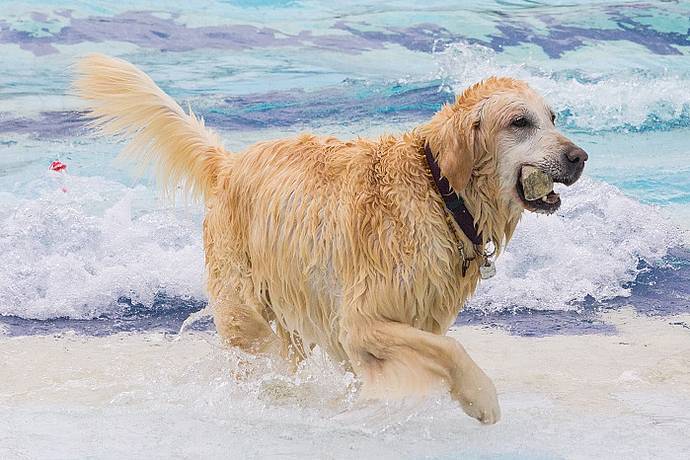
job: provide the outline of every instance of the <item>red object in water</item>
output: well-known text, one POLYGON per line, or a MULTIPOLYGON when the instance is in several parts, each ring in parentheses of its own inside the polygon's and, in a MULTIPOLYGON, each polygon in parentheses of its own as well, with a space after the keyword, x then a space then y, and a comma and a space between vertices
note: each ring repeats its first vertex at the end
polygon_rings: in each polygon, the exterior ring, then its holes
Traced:
POLYGON ((65 171, 67 167, 67 165, 57 160, 52 162, 49 169, 53 171, 65 171))
MULTIPOLYGON (((67 165, 57 160, 52 162, 49 168, 49 170, 60 172, 62 172, 66 171, 67 167, 67 165)), ((64 185, 61 189, 65 194, 68 190, 64 185)))

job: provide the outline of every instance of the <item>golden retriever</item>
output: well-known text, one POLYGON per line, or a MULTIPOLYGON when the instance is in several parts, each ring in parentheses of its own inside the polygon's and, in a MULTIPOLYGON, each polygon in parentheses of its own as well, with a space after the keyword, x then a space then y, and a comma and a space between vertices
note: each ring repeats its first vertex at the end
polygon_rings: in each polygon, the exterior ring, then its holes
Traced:
POLYGON ((485 423, 495 423, 501 416, 494 385, 457 341, 444 335, 479 282, 481 266, 487 264, 484 247, 491 241, 498 251, 509 240, 524 209, 551 214, 560 204, 560 197, 552 191, 533 201, 526 201, 520 180, 522 169, 528 165, 539 169, 555 181, 571 185, 581 174, 588 155, 555 129, 553 111, 525 82, 493 76, 465 90, 453 104, 446 105, 427 123, 401 135, 347 141, 305 134, 295 138, 257 143, 242 153, 226 152, 219 137, 157 87, 148 76, 126 61, 101 55, 90 55, 77 63, 74 89, 88 104, 93 126, 103 133, 131 140, 123 154, 156 166, 158 180, 169 190, 180 186, 204 200, 206 212, 203 228, 208 291, 218 333, 227 343, 250 353, 274 353, 296 363, 317 346, 358 375, 364 396, 387 398, 427 392, 431 387, 443 385, 469 415, 485 423), (429 161, 436 161, 442 174, 470 213, 482 241, 475 245, 450 216, 431 173, 429 161))

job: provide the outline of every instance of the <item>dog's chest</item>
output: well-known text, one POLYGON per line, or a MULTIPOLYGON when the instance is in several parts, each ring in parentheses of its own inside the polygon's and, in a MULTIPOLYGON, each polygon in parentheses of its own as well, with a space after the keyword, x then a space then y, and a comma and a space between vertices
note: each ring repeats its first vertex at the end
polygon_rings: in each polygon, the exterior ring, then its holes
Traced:
POLYGON ((399 321, 405 322, 417 328, 436 333, 444 333, 452 324, 466 301, 473 293, 479 281, 477 268, 471 265, 463 275, 461 254, 455 247, 450 248, 444 245, 440 245, 430 251, 425 259, 410 267, 400 284, 402 302, 398 311, 399 321))

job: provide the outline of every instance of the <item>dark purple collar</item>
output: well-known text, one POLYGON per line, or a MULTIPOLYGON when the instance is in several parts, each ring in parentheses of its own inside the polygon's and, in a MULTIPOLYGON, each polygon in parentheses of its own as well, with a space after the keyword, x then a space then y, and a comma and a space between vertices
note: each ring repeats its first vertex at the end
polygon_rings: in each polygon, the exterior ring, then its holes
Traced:
POLYGON ((441 175, 440 168, 427 142, 425 145, 425 153, 427 162, 437 189, 441 196, 445 204, 446 209, 450 212, 457 224, 470 241, 475 245, 480 245, 483 241, 475 226, 473 217, 465 205, 464 201, 453 191, 447 179, 441 175))

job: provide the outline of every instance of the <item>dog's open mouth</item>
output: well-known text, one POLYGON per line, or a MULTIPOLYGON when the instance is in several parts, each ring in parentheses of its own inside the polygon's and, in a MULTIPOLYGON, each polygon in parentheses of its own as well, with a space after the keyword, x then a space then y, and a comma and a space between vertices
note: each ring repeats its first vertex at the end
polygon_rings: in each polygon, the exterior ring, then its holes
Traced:
POLYGON ((521 168, 516 187, 517 193, 522 203, 523 207, 529 211, 548 214, 555 212, 561 206, 561 200, 559 194, 553 191, 553 184, 562 182, 555 179, 545 172, 533 166, 526 165, 521 168))

